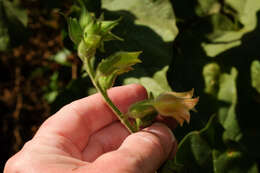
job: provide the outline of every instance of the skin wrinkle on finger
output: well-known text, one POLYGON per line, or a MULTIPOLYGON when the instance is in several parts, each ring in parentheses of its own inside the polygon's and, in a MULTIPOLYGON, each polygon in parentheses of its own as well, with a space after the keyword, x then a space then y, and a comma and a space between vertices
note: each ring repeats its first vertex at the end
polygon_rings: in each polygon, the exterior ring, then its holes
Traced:
POLYGON ((93 163, 89 168, 91 170, 102 165, 103 167, 102 169, 95 172, 100 172, 104 171, 104 169, 109 167, 111 163, 115 163, 120 162, 120 164, 111 172, 115 173, 124 172, 130 172, 128 173, 135 172, 137 173, 142 172, 155 172, 159 167, 167 158, 174 144, 172 142, 173 140, 168 128, 163 125, 154 124, 150 129, 158 130, 162 133, 145 132, 141 131, 131 135, 126 138, 118 150, 107 153, 102 155, 98 158, 93 163))
MULTIPOLYGON (((145 163, 149 160, 151 160, 151 157, 150 159, 146 156, 144 156, 144 153, 149 153, 152 151, 148 151, 144 149, 139 150, 135 150, 134 154, 133 151, 129 148, 125 148, 123 147, 119 149, 119 151, 123 151, 128 153, 128 159, 133 160, 131 165, 129 165, 136 168, 134 169, 140 171, 140 173, 146 173, 148 168, 147 164, 145 167, 144 163, 145 163)), ((152 152, 153 154, 148 154, 151 156, 149 157, 163 156, 164 152, 164 150, 158 141, 153 140, 152 138, 146 137, 144 137, 144 135, 137 134, 139 135, 134 136, 140 141, 142 141, 150 145, 156 146, 157 147, 153 147, 152 152)), ((155 164, 152 165, 156 167, 156 170, 162 162, 158 162, 159 160, 160 161, 165 158, 159 158, 158 161, 157 161, 157 165, 155 164)), ((144 148, 144 145, 143 146, 144 148)))
POLYGON ((71 168, 79 167, 88 165, 88 163, 72 157, 68 155, 58 148, 57 148, 43 144, 42 143, 41 141, 32 140, 27 142, 21 150, 13 157, 8 160, 9 163, 6 164, 5 173, 22 172, 30 173, 41 172, 68 172, 64 170, 67 170, 71 168))
POLYGON ((118 121, 115 122, 102 129, 96 133, 91 136, 89 142, 87 146, 83 152, 83 160, 91 162, 95 160, 99 156, 107 152, 109 152, 118 149, 126 137, 130 134, 124 126, 118 121))
POLYGON ((153 145, 154 149, 155 147, 159 153, 158 155, 161 155, 159 156, 163 155, 168 154, 164 147, 162 145, 158 140, 155 140, 155 138, 150 136, 150 135, 145 134, 145 133, 149 133, 156 136, 156 138, 159 138, 159 136, 154 133, 143 131, 141 132, 143 133, 139 133, 135 136, 139 138, 139 140, 142 140, 153 145))

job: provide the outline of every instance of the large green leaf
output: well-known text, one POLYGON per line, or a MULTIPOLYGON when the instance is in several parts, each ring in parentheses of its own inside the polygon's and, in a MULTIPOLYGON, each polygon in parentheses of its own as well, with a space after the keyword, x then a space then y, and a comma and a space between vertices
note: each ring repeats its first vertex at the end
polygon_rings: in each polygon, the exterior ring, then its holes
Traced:
POLYGON ((211 40, 214 43, 202 43, 203 46, 208 56, 213 57, 224 51, 237 46, 241 45, 242 43, 240 39, 247 33, 252 31, 257 28, 257 23, 259 20, 259 18, 257 18, 256 14, 260 9, 260 2, 257 0, 227 0, 229 1, 224 1, 231 7, 232 7, 237 10, 240 22, 242 23, 243 27, 242 29, 232 31, 228 31, 223 33, 216 38, 211 40))
POLYGON ((237 142, 241 139, 242 135, 239 125, 238 120, 235 109, 236 108, 237 98, 236 82, 237 74, 238 73, 236 69, 232 67, 231 74, 221 74, 219 81, 219 83, 218 100, 224 103, 224 105, 223 106, 219 108, 219 112, 218 112, 220 120, 222 124, 225 129, 224 136, 224 140, 228 140, 237 141, 237 142))
MULTIPOLYGON (((223 132, 223 128, 221 126, 218 121, 217 116, 213 116, 208 123, 205 128, 199 131, 194 131, 186 135, 183 139, 179 144, 177 153, 174 159, 174 163, 172 163, 172 167, 171 169, 177 172, 209 172, 207 173, 213 172, 213 161, 212 156, 213 148, 217 148, 220 149, 224 147, 221 141, 221 136, 223 132)), ((170 166, 164 165, 168 167, 170 166)), ((167 168, 162 168, 165 169, 167 168)))
POLYGON ((178 30, 175 24, 175 16, 171 5, 168 0, 158 0, 154 1, 150 0, 145 0, 141 1, 137 0, 102 0, 102 7, 110 11, 109 14, 115 17, 123 17, 122 21, 117 27, 115 31, 120 37, 124 38, 124 42, 116 42, 109 45, 105 49, 109 51, 113 50, 116 48, 124 49, 134 51, 142 50, 143 52, 141 59, 143 63, 136 66, 134 71, 124 76, 120 77, 124 84, 135 83, 139 83, 145 86, 147 90, 155 96, 156 96, 165 91, 171 91, 167 81, 166 74, 168 67, 165 67, 170 64, 172 59, 172 48, 169 43, 173 41, 178 34, 178 30))
MULTIPOLYGON (((211 152, 214 156, 213 161, 211 157, 211 163, 214 169, 209 170, 196 162, 194 154, 186 153, 186 159, 191 161, 189 163, 182 159, 178 161, 189 168, 176 172, 235 172, 239 170, 242 172, 257 172, 255 162, 255 158, 259 158, 259 143, 255 139, 259 138, 259 129, 256 122, 259 122, 259 96, 252 87, 256 88, 256 84, 258 80, 256 66, 256 62, 260 56, 259 48, 260 38, 259 26, 260 12, 260 2, 255 0, 236 1, 231 0, 223 1, 220 10, 210 14, 206 9, 215 7, 213 1, 205 1, 198 5, 205 7, 205 10, 195 11, 199 7, 189 2, 176 0, 173 4, 176 12, 176 16, 186 20, 179 22, 180 32, 176 40, 174 66, 170 68, 169 74, 174 82, 174 87, 178 89, 187 89, 193 85, 197 90, 200 100, 198 107, 198 118, 194 118, 185 132, 196 129, 201 129, 204 125, 198 123, 207 121, 212 114, 216 114, 223 129, 220 133, 212 126, 211 130, 216 132, 220 135, 214 143, 218 141, 223 144, 217 145, 210 145, 214 135, 208 135, 208 138, 202 137, 205 142, 211 147, 211 152), (186 3, 187 7, 191 7, 194 13, 192 19, 180 12, 185 8, 177 5, 186 3), (231 151, 242 154, 238 161, 231 161, 225 156, 231 151), (227 15, 226 12, 232 8, 232 14, 227 15), (214 154, 217 150, 217 155, 214 154)), ((185 136, 180 143, 186 143, 190 148, 190 137, 185 136)), ((180 130, 176 128, 175 132, 178 134, 180 130)), ((179 155, 185 155, 184 151, 179 153, 179 155)))
POLYGON ((151 77, 157 71, 170 64, 172 59, 172 47, 171 42, 174 40, 178 33, 178 30, 175 24, 175 16, 171 4, 168 0, 155 0, 157 1, 149 0, 112 0, 102 0, 102 7, 107 11, 103 14, 108 17, 117 19, 122 16, 122 20, 119 24, 114 30, 116 34, 125 39, 123 42, 115 41, 108 44, 110 45, 105 45, 105 50, 108 52, 113 52, 114 50, 123 49, 129 51, 143 51, 141 59, 142 60, 142 64, 136 66, 136 70, 121 78, 133 77, 134 76, 138 78, 143 77, 151 77))
POLYGON ((176 26, 175 25, 175 19, 173 11, 170 2, 167 0, 141 0, 143 1, 137 0, 103 0, 102 3, 102 7, 109 10, 114 11, 123 10, 127 11, 131 13, 136 17, 135 24, 139 25, 143 25, 149 27, 159 35, 161 36, 164 41, 173 41, 176 36, 178 32, 178 30, 176 26))
POLYGON ((155 97, 157 96, 164 92, 169 91, 171 91, 171 88, 168 83, 166 75, 168 68, 168 66, 167 66, 162 69, 158 71, 151 77, 142 77, 138 78, 130 77, 125 79, 124 82, 125 84, 138 83, 142 85, 146 88, 148 93, 153 94, 151 95, 155 97))

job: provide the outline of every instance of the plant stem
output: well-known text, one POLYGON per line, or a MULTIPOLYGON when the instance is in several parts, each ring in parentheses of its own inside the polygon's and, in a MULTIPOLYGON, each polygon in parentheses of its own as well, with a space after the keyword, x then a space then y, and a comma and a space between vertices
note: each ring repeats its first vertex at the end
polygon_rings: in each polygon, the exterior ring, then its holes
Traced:
POLYGON ((94 70, 92 64, 91 59, 94 59, 94 57, 90 58, 84 58, 85 62, 83 63, 85 64, 87 73, 88 73, 91 80, 93 84, 97 90, 102 96, 105 101, 111 109, 116 115, 124 126, 127 128, 130 133, 132 133, 136 132, 136 130, 131 124, 128 119, 114 104, 109 97, 106 91, 102 89, 98 83, 97 83, 95 79, 94 70))

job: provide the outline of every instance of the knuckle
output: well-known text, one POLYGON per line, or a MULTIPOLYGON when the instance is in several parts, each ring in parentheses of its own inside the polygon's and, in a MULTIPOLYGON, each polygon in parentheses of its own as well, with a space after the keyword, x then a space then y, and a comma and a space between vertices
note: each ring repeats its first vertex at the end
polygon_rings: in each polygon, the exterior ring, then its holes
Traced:
POLYGON ((149 145, 149 149, 150 148, 152 149, 150 150, 154 152, 157 151, 159 156, 167 154, 166 153, 164 146, 161 141, 159 137, 156 135, 155 134, 144 131, 140 133, 136 133, 136 134, 140 141, 141 143, 142 141, 143 145, 149 145))
POLYGON ((4 170, 4 173, 18 173, 22 172, 22 165, 24 164, 20 163, 24 161, 21 159, 20 158, 18 154, 18 153, 12 157, 6 162, 4 170))
POLYGON ((21 151, 20 151, 10 158, 8 159, 5 165, 4 169, 4 173, 20 173, 25 172, 24 170, 26 166, 27 164, 28 166, 28 163, 26 157, 24 153, 25 153, 24 150, 27 150, 28 147, 29 149, 32 144, 32 140, 31 140, 27 142, 26 142, 23 147, 21 151))

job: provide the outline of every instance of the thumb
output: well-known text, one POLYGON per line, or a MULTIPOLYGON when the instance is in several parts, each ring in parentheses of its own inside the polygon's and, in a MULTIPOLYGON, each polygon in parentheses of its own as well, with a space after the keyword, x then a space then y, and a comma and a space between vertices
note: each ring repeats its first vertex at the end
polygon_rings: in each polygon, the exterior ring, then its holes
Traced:
POLYGON ((160 166, 170 155, 171 151, 176 150, 177 144, 175 138, 170 129, 166 126, 160 123, 156 123, 151 126, 139 132, 129 135, 122 144, 118 150, 105 154, 101 156, 94 162, 90 166, 97 172, 130 173, 154 173, 160 166))

